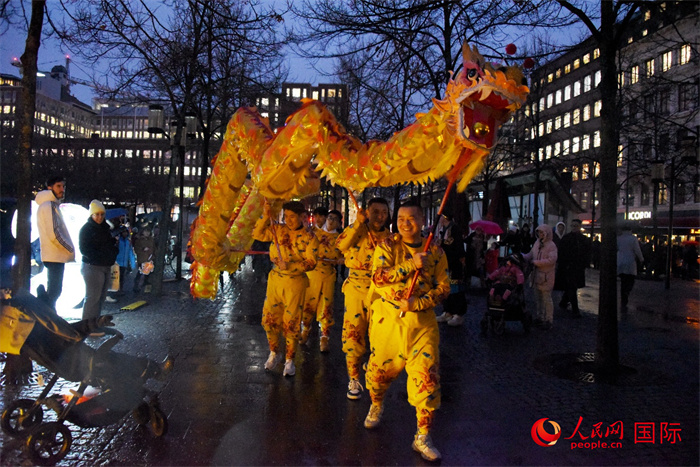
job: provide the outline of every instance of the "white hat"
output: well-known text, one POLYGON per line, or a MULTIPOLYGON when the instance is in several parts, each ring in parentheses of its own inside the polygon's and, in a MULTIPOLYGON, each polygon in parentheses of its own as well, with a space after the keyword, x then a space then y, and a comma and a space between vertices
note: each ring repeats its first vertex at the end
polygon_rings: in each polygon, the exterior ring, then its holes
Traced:
POLYGON ((89 213, 92 217, 93 214, 100 213, 105 213, 106 211, 102 203, 98 200, 94 200, 90 203, 89 208, 89 213))

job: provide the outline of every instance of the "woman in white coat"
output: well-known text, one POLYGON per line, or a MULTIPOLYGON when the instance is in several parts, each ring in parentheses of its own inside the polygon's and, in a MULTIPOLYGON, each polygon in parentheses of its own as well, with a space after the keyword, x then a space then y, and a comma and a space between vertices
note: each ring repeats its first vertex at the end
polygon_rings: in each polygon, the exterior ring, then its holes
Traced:
POLYGON ((524 260, 531 262, 534 265, 533 278, 531 285, 535 293, 536 314, 535 319, 535 323, 540 325, 545 330, 551 329, 553 322, 553 308, 552 291, 554 287, 555 277, 555 270, 557 259, 557 248, 552 239, 553 232, 551 227, 546 224, 542 224, 537 227, 536 232, 537 239, 534 244, 530 252, 523 255, 524 260))
POLYGON ((637 273, 637 263, 644 263, 644 258, 638 240, 632 233, 629 225, 622 226, 622 232, 617 239, 617 271, 621 281, 621 306, 623 310, 627 308, 629 296, 633 287, 637 273))

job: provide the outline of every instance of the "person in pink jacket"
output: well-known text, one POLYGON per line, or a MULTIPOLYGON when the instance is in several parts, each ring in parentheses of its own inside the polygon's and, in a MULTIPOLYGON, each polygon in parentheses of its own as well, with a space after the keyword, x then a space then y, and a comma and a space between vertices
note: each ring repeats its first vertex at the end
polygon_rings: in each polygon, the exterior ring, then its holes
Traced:
POLYGON ((553 308, 552 291, 554 287, 555 277, 555 269, 557 258, 557 248, 552 239, 553 232, 551 226, 544 224, 537 226, 536 233, 537 239, 529 253, 522 255, 525 260, 531 262, 534 266, 534 270, 532 273, 532 279, 529 283, 535 292, 535 305, 536 303, 535 323, 539 325, 546 330, 551 329, 553 321, 553 308))

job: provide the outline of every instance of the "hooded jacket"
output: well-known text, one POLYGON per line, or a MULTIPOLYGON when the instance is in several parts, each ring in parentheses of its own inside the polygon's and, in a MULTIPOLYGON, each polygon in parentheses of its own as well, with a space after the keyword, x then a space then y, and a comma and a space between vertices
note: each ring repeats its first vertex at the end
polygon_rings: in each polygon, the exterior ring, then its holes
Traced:
POLYGON ((75 249, 59 208, 60 203, 51 190, 43 190, 36 194, 35 202, 39 205, 37 216, 37 222, 39 233, 41 249, 41 258, 43 262, 67 263, 75 261, 75 249))
POLYGON ((79 240, 79 247, 82 254, 82 262, 93 265, 108 267, 114 264, 117 256, 118 250, 116 239, 112 237, 109 226, 105 220, 99 224, 90 217, 80 231, 79 240))
POLYGON ((543 238, 536 240, 530 252, 524 255, 523 258, 531 263, 535 266, 534 275, 534 287, 540 290, 551 290, 554 288, 555 276, 555 268, 557 260, 557 248, 552 240, 553 232, 551 227, 546 224, 541 224, 536 228, 536 233, 541 231, 545 234, 543 238))

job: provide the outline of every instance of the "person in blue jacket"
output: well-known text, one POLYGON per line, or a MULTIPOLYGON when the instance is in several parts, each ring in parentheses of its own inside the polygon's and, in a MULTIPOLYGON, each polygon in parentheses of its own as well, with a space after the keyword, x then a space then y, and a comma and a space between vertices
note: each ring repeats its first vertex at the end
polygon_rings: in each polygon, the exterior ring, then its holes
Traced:
POLYGON ((128 228, 122 227, 120 230, 118 241, 118 252, 116 260, 119 266, 120 271, 119 282, 119 294, 123 295, 124 283, 126 277, 136 266, 136 260, 132 245, 128 228))

